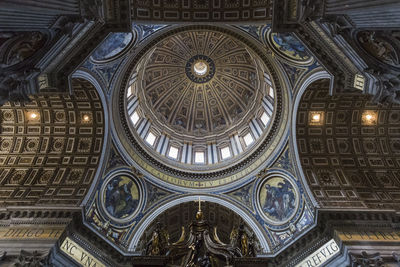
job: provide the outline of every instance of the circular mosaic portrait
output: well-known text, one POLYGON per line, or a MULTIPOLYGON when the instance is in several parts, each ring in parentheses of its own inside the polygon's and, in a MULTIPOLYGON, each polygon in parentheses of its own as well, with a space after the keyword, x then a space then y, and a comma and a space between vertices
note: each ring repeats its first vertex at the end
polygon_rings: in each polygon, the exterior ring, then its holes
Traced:
POLYGON ((117 55, 127 48, 134 38, 134 36, 132 32, 126 33, 121 32, 119 33, 113 33, 109 35, 93 53, 92 55, 92 59, 96 61, 102 61, 110 59, 117 55))
POLYGON ((116 175, 109 180, 103 190, 103 197, 102 199, 104 207, 107 213, 112 217, 119 219, 125 219, 132 216, 138 208, 140 200, 140 195, 138 186, 136 182, 131 177, 124 175, 116 175))
POLYGON ((283 57, 291 61, 291 62, 305 64, 311 63, 312 59, 306 50, 305 46, 293 35, 289 33, 272 33, 270 30, 267 34, 268 40, 272 47, 275 52, 279 54, 283 57))
POLYGON ((294 216, 296 212, 298 204, 298 195, 297 191, 292 183, 288 179, 281 177, 277 176, 273 176, 267 179, 263 182, 259 191, 259 203, 261 211, 264 216, 267 220, 273 224, 284 224, 294 216))

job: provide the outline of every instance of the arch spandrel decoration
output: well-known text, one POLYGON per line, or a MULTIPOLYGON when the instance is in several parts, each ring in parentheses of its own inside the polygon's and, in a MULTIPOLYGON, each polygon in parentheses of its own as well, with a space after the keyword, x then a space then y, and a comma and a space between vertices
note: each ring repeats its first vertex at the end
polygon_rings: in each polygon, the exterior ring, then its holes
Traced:
POLYGON ((0 38, 0 48, 2 52, 0 55, 0 67, 7 70, 10 68, 11 69, 22 66, 21 62, 22 63, 32 62, 32 58, 40 58, 38 51, 39 52, 43 52, 44 48, 48 44, 50 40, 48 32, 32 31, 34 32, 26 32, 18 34, 14 32, 2 33, 2 38, 0 38))
POLYGON ((82 79, 72 79, 74 93, 73 97, 65 94, 41 95, 32 97, 30 102, 24 103, 6 103, 0 108, 1 120, 0 149, 1 182, 0 201, 4 206, 33 205, 66 205, 72 207, 79 206, 86 194, 94 178, 101 155, 104 133, 104 115, 100 98, 93 85, 82 79))
POLYGON ((399 56, 400 42, 396 37, 386 33, 383 31, 375 31, 361 30, 353 33, 353 37, 356 45, 376 63, 384 68, 389 66, 393 70, 399 70, 400 68, 399 56))
POLYGON ((266 178, 260 186, 257 197, 258 197, 257 203, 259 206, 259 210, 261 214, 265 217, 266 221, 272 224, 276 225, 283 224, 290 220, 295 214, 298 208, 299 197, 300 197, 296 186, 287 178, 276 175, 266 178))
MULTIPOLYGON (((253 204, 255 208, 256 218, 263 226, 266 232, 267 239, 271 248, 274 253, 289 245, 292 242, 307 229, 310 229, 315 222, 314 208, 309 201, 307 196, 300 181, 288 170, 274 167, 266 170, 260 174, 254 185, 252 193, 253 204)), ((285 157, 284 153, 282 156, 285 157)))
POLYGON ((93 193, 92 197, 85 208, 85 223, 102 236, 107 238, 106 240, 114 246, 116 245, 126 250, 130 237, 130 232, 141 219, 143 215, 144 206, 147 200, 147 192, 145 183, 141 180, 142 178, 141 174, 132 169, 125 166, 120 166, 110 170, 99 182, 96 189, 93 193))
POLYGON ((99 204, 107 216, 112 220, 119 222, 126 222, 133 218, 140 209, 143 201, 143 191, 136 179, 136 178, 126 173, 115 173, 104 181, 100 191, 100 195, 99 204))

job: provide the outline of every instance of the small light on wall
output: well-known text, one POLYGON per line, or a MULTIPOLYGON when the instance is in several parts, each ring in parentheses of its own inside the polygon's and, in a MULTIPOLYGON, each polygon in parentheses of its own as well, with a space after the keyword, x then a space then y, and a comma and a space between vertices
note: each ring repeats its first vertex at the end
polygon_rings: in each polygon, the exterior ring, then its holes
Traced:
POLYGON ((312 121, 315 122, 319 122, 321 117, 320 114, 314 114, 312 118, 312 121))
POLYGON ((39 112, 34 110, 35 111, 28 111, 26 115, 28 120, 31 121, 38 121, 40 117, 39 112))
POLYGON ((85 124, 86 123, 91 123, 92 119, 92 114, 88 113, 81 113, 81 122, 85 124))
POLYGON ((362 124, 365 125, 375 125, 377 122, 377 112, 375 111, 364 111, 362 115, 362 124))
POLYGON ((322 125, 323 123, 324 116, 324 112, 322 111, 311 111, 309 114, 309 124, 312 125, 322 125))

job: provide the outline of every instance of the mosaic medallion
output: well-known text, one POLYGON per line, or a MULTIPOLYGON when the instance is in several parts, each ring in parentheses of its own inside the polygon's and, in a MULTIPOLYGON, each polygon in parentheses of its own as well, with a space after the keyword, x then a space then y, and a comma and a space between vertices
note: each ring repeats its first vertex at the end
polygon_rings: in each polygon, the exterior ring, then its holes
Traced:
POLYGON ((92 55, 92 59, 96 61, 101 61, 110 59, 121 53, 123 51, 133 42, 136 37, 132 32, 124 33, 120 32, 122 33, 113 33, 109 35, 93 53, 92 55))
POLYGON ((273 176, 265 180, 262 184, 259 191, 259 203, 261 211, 267 220, 273 224, 284 224, 293 217, 296 212, 298 204, 298 195, 297 191, 292 183, 288 179, 278 176, 273 176))
POLYGON ((268 30, 267 37, 268 41, 275 52, 280 55, 284 58, 293 63, 302 64, 308 64, 312 62, 312 57, 308 53, 305 47, 293 34, 287 33, 274 33, 268 30))
POLYGON ((110 216, 119 219, 124 219, 129 217, 134 214, 137 209, 139 205, 140 196, 138 186, 136 182, 132 178, 125 175, 117 175, 110 179, 103 190, 103 204, 106 211, 110 216))
POLYGON ((204 55, 195 55, 188 60, 185 67, 185 72, 188 78, 192 81, 196 83, 203 83, 207 82, 212 79, 215 73, 215 65, 212 59, 204 55))

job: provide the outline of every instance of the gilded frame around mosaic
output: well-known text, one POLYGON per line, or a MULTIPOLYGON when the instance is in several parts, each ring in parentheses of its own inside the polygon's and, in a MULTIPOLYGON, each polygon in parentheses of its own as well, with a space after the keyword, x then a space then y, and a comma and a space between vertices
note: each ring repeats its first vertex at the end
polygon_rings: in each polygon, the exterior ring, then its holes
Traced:
POLYGON ((123 32, 113 33, 109 34, 90 56, 90 60, 94 63, 98 64, 110 62, 122 56, 138 42, 139 35, 135 28, 130 32, 123 32))
POLYGON ((264 33, 264 37, 265 41, 272 49, 275 53, 287 61, 289 62, 287 63, 303 66, 311 65, 313 61, 313 57, 309 55, 305 46, 291 33, 273 33, 271 28, 264 33))
POLYGON ((272 171, 265 176, 258 185, 256 191, 256 207, 259 213, 265 221, 274 226, 281 226, 286 224, 292 220, 298 212, 301 198, 298 187, 289 176, 282 172, 272 171))
POLYGON ((142 186, 135 176, 126 171, 117 171, 109 174, 104 180, 100 188, 98 200, 99 201, 102 213, 113 221, 119 224, 130 222, 139 212, 143 208, 144 192, 142 186))

